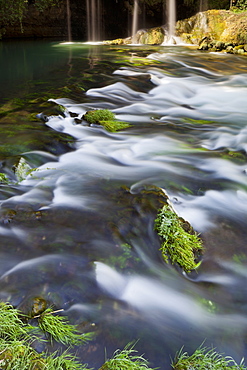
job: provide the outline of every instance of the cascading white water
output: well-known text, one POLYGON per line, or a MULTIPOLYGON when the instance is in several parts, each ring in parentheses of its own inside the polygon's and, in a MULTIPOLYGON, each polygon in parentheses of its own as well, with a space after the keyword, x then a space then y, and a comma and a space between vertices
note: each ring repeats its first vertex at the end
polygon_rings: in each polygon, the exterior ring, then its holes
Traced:
POLYGON ((87 0, 86 4, 87 8, 87 37, 89 41, 98 41, 100 40, 102 36, 101 28, 101 1, 99 0, 87 0))
POLYGON ((68 41, 71 42, 72 40, 71 22, 71 17, 70 4, 70 0, 68 0, 66 1, 67 13, 67 25, 68 41))
POLYGON ((208 0, 200 0, 199 9, 200 13, 201 12, 208 10, 208 0))
POLYGON ((176 0, 167 0, 168 2, 168 7, 167 5, 168 13, 168 32, 169 36, 174 36, 175 34, 176 15, 176 0))
POLYGON ((133 43, 135 42, 134 40, 134 36, 137 32, 138 28, 138 6, 139 8, 138 0, 134 0, 133 19, 132 17, 132 29, 133 43))
MULTIPOLYGON (((44 93, 44 85, 39 86, 40 68, 49 89, 52 74, 57 81, 53 88, 54 101, 65 108, 60 114, 47 117, 46 130, 41 132, 43 124, 32 122, 32 129, 23 125, 20 145, 15 148, 7 126, 6 134, 1 135, 3 155, 1 170, 10 175, 15 153, 22 153, 34 169, 22 183, 15 183, 14 173, 10 184, 0 183, 0 232, 2 244, 0 251, 0 299, 21 308, 33 306, 33 297, 38 296, 55 306, 64 308, 72 321, 96 331, 93 350, 78 351, 81 361, 89 363, 89 367, 100 368, 105 360, 104 348, 110 353, 139 337, 140 350, 150 362, 152 367, 168 370, 177 350, 183 346, 191 354, 201 343, 234 357, 238 362, 246 356, 247 314, 246 280, 247 276, 246 240, 247 200, 246 178, 247 128, 246 122, 247 70, 243 57, 226 54, 203 53, 186 47, 149 47, 152 51, 145 64, 138 66, 130 62, 129 48, 108 48, 107 52, 102 46, 52 45, 38 54, 28 74, 24 68, 5 68, 12 65, 26 66, 22 51, 29 50, 29 44, 21 48, 18 60, 14 51, 19 45, 19 41, 3 48, 5 64, 1 64, 0 75, 6 98, 10 89, 16 97, 16 85, 20 71, 25 75, 25 88, 44 93), (176 211, 198 231, 205 242, 202 262, 196 271, 186 276, 174 265, 162 263, 160 253, 160 241, 154 227, 157 203, 155 198, 155 186, 165 189, 176 211), (106 131, 101 125, 87 125, 83 118, 86 110, 111 108, 117 119, 133 124, 128 130, 115 133, 106 131), (62 81, 65 86, 73 76, 73 100, 63 98, 55 99, 62 81), (93 82, 80 73, 90 68, 88 57, 96 48, 99 54, 97 68, 90 70, 93 82), (25 138, 34 145, 40 145, 37 150, 25 151, 25 138), (72 75, 68 75, 66 63, 71 50, 72 75), (62 137, 69 141, 64 151, 62 137), (85 94, 78 90, 78 86, 85 86, 85 94), (30 83, 30 73, 35 79, 30 83)), ((132 47, 138 58, 143 56, 143 48, 132 47)), ((33 103, 33 110, 39 112, 41 102, 33 103)), ((37 52, 37 40, 32 51, 37 52)))

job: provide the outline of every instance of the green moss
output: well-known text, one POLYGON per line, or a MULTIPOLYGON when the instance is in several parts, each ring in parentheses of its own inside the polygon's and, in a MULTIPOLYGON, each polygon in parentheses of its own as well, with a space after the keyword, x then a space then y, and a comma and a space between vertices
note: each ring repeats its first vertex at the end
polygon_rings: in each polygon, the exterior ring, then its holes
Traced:
POLYGON ((231 160, 236 163, 242 164, 246 163, 246 157, 245 153, 243 153, 235 151, 229 151, 226 153, 224 152, 221 156, 221 158, 229 160, 231 160))
POLYGON ((186 123, 201 125, 209 125, 214 123, 214 121, 208 120, 198 120, 190 118, 187 118, 183 120, 186 123))
POLYGON ((234 361, 234 359, 229 356, 225 357, 222 355, 217 353, 214 349, 210 349, 202 347, 199 347, 190 357, 187 352, 183 352, 183 349, 178 352, 174 360, 171 365, 174 370, 189 370, 193 369, 208 370, 208 369, 213 370, 247 370, 242 361, 239 365, 234 361))
POLYGON ((101 121, 100 123, 107 131, 111 132, 115 132, 131 127, 131 125, 130 124, 126 122, 113 120, 114 121, 101 121))
POLYGON ((29 113, 28 120, 31 122, 39 122, 40 120, 37 116, 37 114, 35 113, 31 113, 30 115, 29 113))
POLYGON ((182 219, 177 216, 175 212, 171 209, 169 205, 164 205, 162 209, 159 212, 156 220, 155 221, 155 228, 157 231, 159 236, 161 236, 162 240, 161 250, 164 261, 168 263, 169 261, 173 264, 178 264, 184 271, 189 272, 194 269, 198 267, 198 263, 196 261, 196 254, 203 249, 202 243, 197 234, 193 232, 192 228, 182 219))
POLYGON ((86 113, 83 117, 88 123, 93 124, 100 124, 102 120, 103 121, 111 121, 115 120, 115 116, 110 110, 104 109, 101 109, 97 110, 87 111, 86 113))
POLYGON ((112 132, 116 132, 127 128, 131 126, 129 123, 121 121, 117 121, 114 114, 110 110, 104 109, 100 109, 98 110, 94 110, 86 112, 86 113, 83 117, 88 123, 93 124, 99 124, 103 126, 106 130, 112 132))

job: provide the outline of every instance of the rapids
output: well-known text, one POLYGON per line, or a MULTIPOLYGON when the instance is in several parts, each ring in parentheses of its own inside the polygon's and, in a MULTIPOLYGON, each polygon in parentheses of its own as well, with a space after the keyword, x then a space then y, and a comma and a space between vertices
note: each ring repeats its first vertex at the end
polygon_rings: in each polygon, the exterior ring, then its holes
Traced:
MULTIPOLYGON (((64 308, 71 321, 88 330, 95 330, 97 336, 91 343, 77 350, 81 360, 96 368, 104 362, 106 351, 108 357, 118 348, 123 348, 129 341, 137 341, 136 347, 150 362, 151 366, 166 370, 170 369, 170 361, 182 346, 191 354, 202 342, 234 357, 237 362, 246 356, 247 318, 246 278, 247 170, 246 158, 247 146, 247 71, 246 58, 234 55, 201 53, 185 47, 174 46, 150 47, 115 47, 74 44, 52 44, 53 63, 51 68, 44 56, 42 79, 49 81, 56 64, 65 70, 52 77, 57 82, 72 80, 75 86, 84 70, 90 73, 91 79, 85 80, 84 90, 70 95, 60 89, 56 95, 48 97, 51 103, 64 108, 63 113, 49 114, 40 135, 40 142, 46 130, 73 137, 73 143, 61 152, 37 146, 19 153, 35 169, 21 183, 1 184, 1 221, 0 299, 11 303, 21 309, 28 307, 36 296, 42 297, 57 308, 64 308), (205 245, 205 250, 200 268, 188 275, 162 261, 159 250, 160 242, 153 227, 156 215, 155 186, 164 189, 177 212, 200 233, 205 245), (132 127, 122 132, 110 133, 96 125, 89 127, 83 120, 77 125, 75 117, 80 121, 86 111, 94 108, 111 109, 117 118, 131 123, 132 127)), ((10 175, 13 159, 6 157, 1 160, 2 170, 10 175)), ((0 80, 9 82, 7 89, 10 97, 14 90, 13 81, 2 75, 0 80)), ((7 140, 2 133, 0 142, 7 140)))

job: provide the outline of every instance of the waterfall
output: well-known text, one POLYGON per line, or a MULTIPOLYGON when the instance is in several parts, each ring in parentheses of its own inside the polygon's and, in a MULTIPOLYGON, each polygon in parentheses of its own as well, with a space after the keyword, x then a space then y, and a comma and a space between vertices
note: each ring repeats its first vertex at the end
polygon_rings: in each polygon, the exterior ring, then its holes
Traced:
POLYGON ((200 13, 201 12, 208 10, 208 0, 200 0, 199 9, 200 13))
POLYGON ((87 35, 88 41, 98 41, 102 38, 101 25, 101 0, 88 0, 86 1, 87 11, 87 35))
POLYGON ((138 0, 134 0, 133 18, 132 21, 132 36, 133 36, 137 33, 138 27, 138 6, 139 8, 138 0))
POLYGON ((67 25, 68 41, 71 42, 72 40, 71 24, 71 17, 70 4, 70 0, 68 0, 66 1, 67 9, 67 25))
POLYGON ((175 35, 176 16, 176 0, 167 0, 168 2, 168 32, 169 36, 171 36, 175 35))

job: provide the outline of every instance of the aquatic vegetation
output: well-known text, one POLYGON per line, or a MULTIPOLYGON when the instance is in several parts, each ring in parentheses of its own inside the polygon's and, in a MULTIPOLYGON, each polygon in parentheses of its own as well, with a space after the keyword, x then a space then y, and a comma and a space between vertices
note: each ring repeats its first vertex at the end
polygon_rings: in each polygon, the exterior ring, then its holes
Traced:
POLYGON ((208 370, 208 369, 213 370, 246 370, 242 360, 239 366, 232 357, 228 356, 224 357, 224 356, 216 352, 215 349, 209 349, 205 347, 200 346, 190 357, 187 352, 183 352, 183 348, 178 352, 174 360, 171 365, 174 370, 189 370, 193 369, 208 370))
POLYGON ((129 123, 121 121, 111 120, 113 121, 101 121, 100 123, 107 131, 112 132, 116 132, 127 128, 131 126, 129 123))
POLYGON ((25 179, 32 168, 31 167, 22 156, 19 161, 19 162, 15 168, 15 174, 17 178, 18 182, 19 182, 25 179))
POLYGON ((110 121, 115 119, 115 115, 109 110, 105 109, 101 109, 97 110, 87 111, 85 115, 83 117, 88 123, 93 124, 100 124, 101 121, 110 121))
POLYGON ((83 117, 88 123, 93 124, 99 124, 103 126, 107 131, 114 132, 122 130, 131 126, 130 124, 126 122, 118 121, 115 119, 115 115, 110 110, 104 109, 99 109, 97 110, 87 111, 85 115, 83 117))
POLYGON ((144 369, 148 370, 152 370, 152 369, 148 367, 148 363, 146 359, 141 355, 136 355, 137 351, 133 349, 133 345, 127 345, 122 351, 118 350, 114 353, 113 357, 105 362, 104 365, 98 370, 144 370, 144 369))
MULTIPOLYGON (((75 356, 66 350, 62 353, 54 352, 51 356, 46 352, 39 353, 32 347, 32 343, 40 339, 38 336, 40 329, 47 334, 48 333, 59 342, 70 346, 73 345, 83 344, 92 337, 91 333, 82 334, 78 333, 75 326, 69 324, 65 317, 53 316, 57 312, 48 309, 40 315, 32 318, 38 318, 38 327, 23 322, 29 318, 23 315, 9 304, 1 302, 0 305, 0 357, 1 369, 6 370, 10 369, 15 370, 28 370, 32 369, 41 370, 53 370, 57 369, 78 370, 86 369, 86 366, 79 363, 75 356)), ((43 337, 40 341, 44 342, 43 337)))
POLYGON ((201 125, 210 125, 214 123, 214 121, 210 120, 198 119, 194 119, 187 117, 185 117, 187 118, 182 120, 186 123, 201 125))
POLYGON ((198 235, 192 229, 188 223, 186 222, 175 213, 167 203, 158 213, 158 215, 155 221, 155 228, 157 231, 159 236, 161 236, 162 240, 161 250, 164 261, 168 263, 169 261, 173 264, 178 264, 185 272, 189 272, 194 269, 198 268, 198 263, 196 261, 196 254, 203 249, 202 243, 198 235))
POLYGON ((50 334, 51 338, 55 339, 56 341, 66 345, 79 345, 85 343, 92 338, 92 333, 80 334, 75 331, 75 327, 73 325, 69 324, 68 320, 64 317, 60 316, 54 316, 52 309, 49 308, 40 315, 38 320, 40 329, 44 332, 50 334))
POLYGON ((9 181, 7 176, 3 173, 0 173, 0 183, 7 184, 8 184, 9 181))

